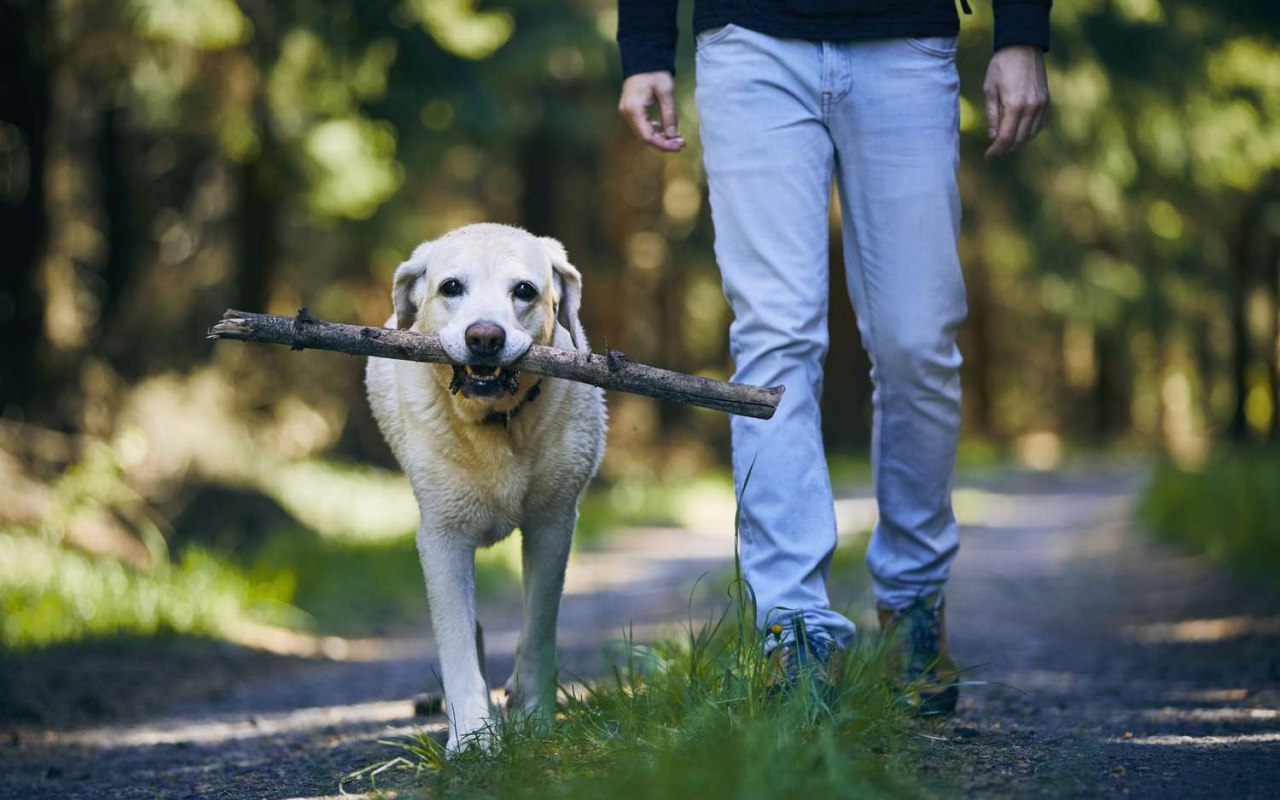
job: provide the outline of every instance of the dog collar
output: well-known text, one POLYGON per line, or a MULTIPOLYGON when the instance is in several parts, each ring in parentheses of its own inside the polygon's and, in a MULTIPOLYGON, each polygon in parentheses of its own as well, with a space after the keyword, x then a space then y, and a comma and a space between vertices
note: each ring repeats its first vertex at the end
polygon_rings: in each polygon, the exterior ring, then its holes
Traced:
POLYGON ((518 405, 506 412, 490 412, 483 420, 483 424, 501 424, 505 429, 509 430, 513 420, 527 405, 535 400, 540 395, 542 379, 540 379, 528 390, 518 405))

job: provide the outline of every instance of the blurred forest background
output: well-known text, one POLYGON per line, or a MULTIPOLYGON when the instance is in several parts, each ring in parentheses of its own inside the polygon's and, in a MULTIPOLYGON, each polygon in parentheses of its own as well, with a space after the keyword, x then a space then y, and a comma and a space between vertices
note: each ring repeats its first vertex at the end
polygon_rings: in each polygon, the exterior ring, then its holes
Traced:
MULTIPOLYGON (((640 145, 614 112, 620 80, 612 0, 200 0, 0 0, 0 647, 26 647, 97 632, 179 630, 252 638, 249 622, 344 631, 361 607, 367 621, 424 601, 410 538, 415 510, 366 409, 358 358, 204 340, 205 331, 227 306, 289 315, 301 305, 328 319, 376 326, 388 317, 390 273, 417 243, 474 220, 506 222, 561 239, 585 277, 584 322, 595 343, 668 368, 726 377, 728 308, 721 297, 700 160, 687 3, 677 90, 688 151, 665 157, 640 145), (326 583, 392 584, 403 575, 406 593, 356 599, 325 594, 326 583)), ((1011 457, 1045 469, 1076 448, 1166 454, 1185 469, 1201 466, 1225 445, 1280 449, 1280 6, 1269 0, 1161 4, 1158 0, 1069 0, 1053 8, 1052 124, 1029 148, 988 165, 980 91, 991 39, 990 5, 978 2, 961 35, 964 231, 961 243, 972 317, 963 330, 966 460, 976 463, 1011 457)), ((729 432, 724 416, 613 394, 609 456, 583 520, 586 535, 617 521, 679 516, 691 477, 723 475, 729 432)), ((869 439, 869 369, 844 293, 834 288, 825 421, 832 458, 856 464, 869 439)), ((838 218, 831 218, 832 287, 842 287, 838 218)))

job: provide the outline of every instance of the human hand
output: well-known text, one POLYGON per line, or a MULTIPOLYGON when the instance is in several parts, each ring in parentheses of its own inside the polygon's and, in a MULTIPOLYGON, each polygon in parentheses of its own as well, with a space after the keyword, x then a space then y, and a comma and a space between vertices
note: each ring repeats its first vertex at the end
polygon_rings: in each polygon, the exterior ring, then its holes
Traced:
POLYGON ((685 140, 679 135, 674 97, 674 83, 672 73, 664 71, 632 74, 623 82, 618 110, 639 137, 648 144, 664 152, 677 152, 685 147, 685 140), (649 111, 656 102, 659 107, 660 120, 650 120, 649 111))
POLYGON ((984 83, 985 111, 988 138, 993 140, 985 155, 988 160, 1009 152, 1035 137, 1046 126, 1049 106, 1049 91, 1042 49, 1029 45, 1015 45, 1001 48, 993 54, 984 83))

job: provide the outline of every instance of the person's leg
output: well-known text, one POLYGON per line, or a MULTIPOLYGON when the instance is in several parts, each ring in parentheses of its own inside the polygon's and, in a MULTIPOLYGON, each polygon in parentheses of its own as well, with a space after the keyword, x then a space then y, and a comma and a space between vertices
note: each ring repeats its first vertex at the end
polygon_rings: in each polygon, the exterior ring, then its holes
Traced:
POLYGON ((829 122, 837 151, 837 181, 842 204, 848 287, 864 344, 871 358, 874 389, 873 468, 880 517, 866 555, 879 607, 899 610, 942 589, 959 542, 950 496, 960 418, 960 355, 954 337, 966 314, 965 292, 956 248, 960 222, 960 205, 955 173, 958 162, 958 79, 954 62, 954 39, 934 38, 923 40, 894 39, 843 44, 845 81, 828 106, 829 122))
POLYGON ((773 419, 732 418, 734 476, 740 500, 741 564, 757 600, 757 622, 762 629, 777 621, 791 634, 791 617, 800 612, 811 636, 829 635, 840 648, 848 645, 855 631, 851 622, 830 608, 825 584, 837 533, 821 434, 819 400, 827 341, 827 222, 833 163, 833 146, 820 116, 823 70, 822 45, 774 38, 732 27, 699 37, 697 103, 716 234, 715 248, 726 294, 735 316, 731 329, 731 348, 736 367, 734 380, 761 385, 786 384, 787 390, 773 419))

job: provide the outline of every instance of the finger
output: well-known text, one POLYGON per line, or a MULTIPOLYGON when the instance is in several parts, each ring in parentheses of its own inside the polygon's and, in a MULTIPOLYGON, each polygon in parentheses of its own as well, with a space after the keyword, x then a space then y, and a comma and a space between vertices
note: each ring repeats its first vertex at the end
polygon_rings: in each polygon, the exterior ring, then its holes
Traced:
POLYGON ((646 113, 641 115, 641 120, 638 124, 645 126, 639 133, 646 143, 655 148, 665 152, 676 152, 683 149, 686 141, 678 135, 670 138, 665 134, 660 122, 649 119, 646 113), (647 137, 643 132, 646 128, 648 132, 647 137))
POLYGON ((685 142, 681 136, 667 137, 660 120, 649 120, 648 122, 653 132, 648 142, 652 146, 665 152, 675 152, 683 149, 685 142))
POLYGON ((655 93, 651 93, 647 96, 637 94, 626 98, 620 103, 620 112, 637 136, 648 145, 665 152, 677 152, 685 146, 684 138, 677 136, 668 138, 661 126, 654 123, 649 116, 655 93))
POLYGON ((636 97, 628 97, 626 105, 621 115, 626 116, 627 122, 640 138, 647 142, 653 137, 653 125, 649 123, 649 114, 644 101, 636 97))
POLYGON ((998 88, 994 85, 984 86, 985 105, 984 109, 987 129, 988 140, 994 140, 999 127, 1000 115, 1000 101, 998 88))
POLYGON ((632 129, 641 140, 656 146, 658 139, 657 134, 647 114, 647 103, 634 97, 629 99, 624 107, 623 115, 632 129))
POLYGON ((1015 139, 1018 125, 1021 120, 1021 108, 1012 104, 1002 104, 999 113, 999 122, 994 141, 986 152, 986 158, 990 159, 1009 152, 1016 143, 1015 139))
POLYGON ((662 130, 668 139, 673 139, 681 134, 677 129, 676 112, 676 102, 675 97, 671 90, 666 88, 657 90, 658 100, 658 109, 662 116, 662 130))
POLYGON ((1047 127, 1049 118, 1049 104, 1047 99, 1036 116, 1036 125, 1031 135, 1032 139, 1047 127))
POLYGON ((1036 119, 1039 109, 1035 106, 1028 106, 1021 111, 1014 138, 1013 148, 1016 148, 1030 141, 1034 134, 1036 119))

